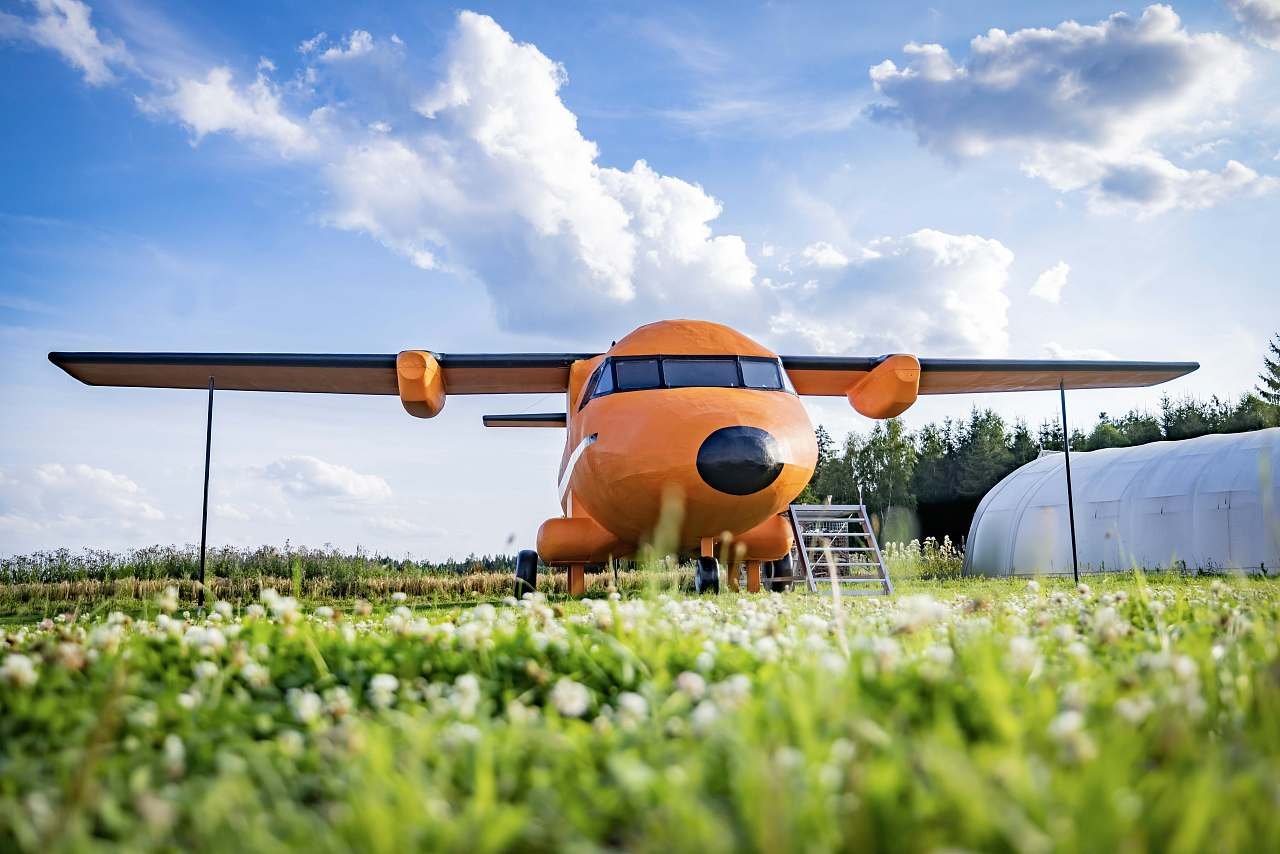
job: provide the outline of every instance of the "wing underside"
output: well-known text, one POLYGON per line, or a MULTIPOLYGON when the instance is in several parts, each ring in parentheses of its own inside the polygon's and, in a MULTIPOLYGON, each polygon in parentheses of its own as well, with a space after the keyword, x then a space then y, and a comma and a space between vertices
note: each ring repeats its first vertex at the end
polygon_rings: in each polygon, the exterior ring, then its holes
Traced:
MULTIPOLYGON (((397 395, 396 354, 236 354, 164 353, 54 353, 48 356, 53 363, 77 379, 90 385, 206 389, 212 376, 218 390, 397 395)), ((433 354, 441 365, 448 394, 558 393, 567 390, 570 364, 579 359, 590 358, 592 354, 433 354)))
MULTIPOLYGON (((219 390, 397 395, 396 354, 243 354, 56 352, 49 355, 51 362, 89 385, 205 389, 212 377, 219 390)), ((919 394, 938 394, 1025 391, 1057 389, 1062 382, 1069 389, 1153 386, 1197 370, 1195 362, 943 359, 921 359, 919 394)), ((448 394, 503 394, 564 392, 568 387, 570 368, 575 361, 593 358, 598 354, 533 353, 525 354, 433 354, 441 366, 448 394)), ((843 397, 852 386, 881 362, 883 357, 782 356, 782 363, 799 394, 843 397)))
MULTIPOLYGON (((1194 362, 1099 361, 974 359, 939 359, 921 358, 919 394, 938 394, 1056 390, 1061 382, 1068 389, 1089 389, 1151 386, 1171 380, 1196 370, 1200 366, 1194 362)), ((798 393, 803 395, 844 396, 850 387, 879 364, 881 357, 804 357, 782 356, 782 362, 798 393)))

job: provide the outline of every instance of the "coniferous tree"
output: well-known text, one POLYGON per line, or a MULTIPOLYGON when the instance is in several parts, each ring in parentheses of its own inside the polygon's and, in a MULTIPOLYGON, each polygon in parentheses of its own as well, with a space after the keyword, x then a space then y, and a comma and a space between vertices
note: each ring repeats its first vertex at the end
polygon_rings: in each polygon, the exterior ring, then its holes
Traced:
POLYGON ((1263 356, 1264 366, 1263 372, 1259 374, 1259 383, 1256 387, 1257 395, 1266 403, 1274 407, 1280 407, 1280 332, 1268 344, 1269 356, 1263 356))

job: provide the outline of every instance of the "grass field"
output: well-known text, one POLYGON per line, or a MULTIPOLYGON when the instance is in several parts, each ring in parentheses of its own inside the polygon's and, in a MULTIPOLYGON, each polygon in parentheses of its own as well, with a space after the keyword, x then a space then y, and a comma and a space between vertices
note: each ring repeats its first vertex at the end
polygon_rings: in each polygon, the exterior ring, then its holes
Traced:
POLYGON ((1107 576, 1081 592, 1066 582, 903 579, 893 599, 789 594, 692 596, 678 592, 679 576, 640 581, 630 590, 579 602, 544 597, 445 607, 437 596, 394 593, 363 599, 273 593, 220 604, 205 617, 163 587, 122 600, 137 607, 107 613, 87 599, 74 617, 15 615, 0 655, 0 850, 79 850, 123 843, 135 849, 500 850, 826 851, 831 850, 1187 851, 1280 850, 1280 588, 1271 580, 1107 576))

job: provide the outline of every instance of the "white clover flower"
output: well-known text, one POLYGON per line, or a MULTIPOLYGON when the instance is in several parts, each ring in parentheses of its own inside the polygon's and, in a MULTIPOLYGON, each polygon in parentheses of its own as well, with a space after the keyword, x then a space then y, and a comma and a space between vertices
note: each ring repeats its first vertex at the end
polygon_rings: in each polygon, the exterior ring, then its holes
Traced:
POLYGON ((450 700, 460 716, 464 718, 470 718, 476 715, 482 696, 480 682, 474 674, 464 673, 456 678, 450 700))
POLYGON ((1026 586, 1026 590, 1031 593, 1038 593, 1040 589, 1040 585, 1038 581, 1034 579, 1032 579, 1027 582, 1026 586))
POLYGON ((715 703, 708 699, 698 703, 690 717, 691 726, 696 734, 705 734, 713 728, 720 715, 720 710, 715 703))
POLYGON ((223 618, 229 620, 233 616, 234 610, 230 602, 219 600, 213 604, 213 612, 219 614, 223 618))
POLYGON ((1024 674, 1033 670, 1039 661, 1036 644, 1031 638, 1023 636, 1017 636, 1010 639, 1008 647, 1008 655, 1006 659, 1008 665, 1013 671, 1024 674))
POLYGON ((326 690, 324 697, 325 711, 335 718, 342 718, 349 714, 354 709, 354 700, 344 686, 336 686, 326 690))
POLYGON ((163 741, 163 752, 166 769, 171 777, 176 778, 181 776, 185 771, 185 760, 186 754, 185 747, 180 737, 170 732, 163 741))
POLYGON ((927 660, 943 668, 948 668, 952 665, 955 656, 954 651, 950 645, 941 643, 937 643, 932 645, 926 649, 925 656, 927 660))
POLYGON ((1118 699, 1114 705, 1115 712, 1131 724, 1138 724, 1148 716, 1154 709, 1154 703, 1150 698, 1144 695, 1136 695, 1118 699))
POLYGON ((11 653, 6 656, 2 666, 0 666, 0 677, 10 685, 20 688, 25 688, 34 685, 38 679, 38 675, 31 657, 18 653, 11 653))
POLYGON ((177 696, 177 701, 180 707, 187 711, 192 711, 199 705, 202 699, 201 693, 197 690, 193 688, 189 690, 181 693, 177 696))
POLYGON ((585 714, 588 709, 591 698, 591 692, 587 687, 569 678, 561 678, 553 688, 550 697, 551 703, 561 715, 568 717, 580 717, 585 714))
POLYGON ((265 608, 261 604, 253 603, 246 607, 246 616, 252 619, 259 619, 265 616, 266 612, 265 608))
POLYGON ((85 666, 86 660, 85 650, 77 643, 70 641, 64 641, 57 646, 58 660, 61 665, 70 670, 80 670, 85 666))
POLYGON ((405 602, 408 598, 406 593, 402 591, 396 591, 391 594, 391 599, 393 602, 400 603, 405 602))
POLYGON ((270 674, 269 670, 253 660, 249 660, 242 665, 240 669, 240 674, 245 681, 252 687, 261 689, 267 687, 270 683, 270 674))
POLYGON ((697 700, 703 696, 706 690, 706 681, 700 674, 690 671, 685 671, 677 676, 675 683, 678 690, 687 695, 690 699, 697 700))
POLYGON ((292 688, 287 692, 287 702, 295 718, 304 725, 312 723, 318 719, 323 709, 321 698, 313 690, 292 688))
POLYGON ((285 756, 292 757, 296 757, 300 755, 305 747, 305 740, 301 733, 294 730, 286 730, 277 735, 277 743, 281 751, 285 756))
POLYGON ((369 702, 374 706, 380 708, 386 708, 394 702, 396 693, 399 687, 399 680, 395 675, 381 673, 372 677, 369 684, 368 695, 369 702))
POLYGON ((621 714, 632 719, 642 719, 648 715, 648 704, 644 697, 637 693, 627 691, 619 694, 617 698, 618 709, 621 714))
POLYGON ((178 591, 175 585, 168 585, 157 600, 157 604, 164 613, 171 614, 175 612, 179 605, 178 591))
POLYGON ((196 663, 193 668, 194 674, 197 679, 202 681, 214 679, 219 674, 219 668, 217 664, 211 661, 204 660, 196 663))
POLYGON ((1061 713, 1049 724, 1048 731, 1051 737, 1059 740, 1073 735, 1083 730, 1084 724, 1084 718, 1082 713, 1072 708, 1061 713))
POLYGON ((943 620, 949 613, 948 607, 924 593, 905 597, 898 602, 898 611, 895 627, 896 631, 908 633, 920 630, 943 620))
POLYGON ((324 621, 329 621, 333 619, 335 612, 333 608, 329 606, 319 606, 314 611, 314 615, 318 618, 324 621))

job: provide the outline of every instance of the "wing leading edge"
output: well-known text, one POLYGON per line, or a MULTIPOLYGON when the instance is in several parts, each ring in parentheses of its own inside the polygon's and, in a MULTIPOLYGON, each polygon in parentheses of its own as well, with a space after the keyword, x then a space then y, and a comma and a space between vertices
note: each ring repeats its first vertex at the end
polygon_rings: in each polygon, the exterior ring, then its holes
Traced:
MULTIPOLYGON (((1061 382, 1069 389, 1087 389, 1153 386, 1198 370, 1197 362, 964 359, 920 358, 919 394, 938 394, 1056 390, 1061 382)), ((885 357, 782 356, 782 362, 798 393, 803 395, 844 396, 852 385, 882 362, 885 357)))

